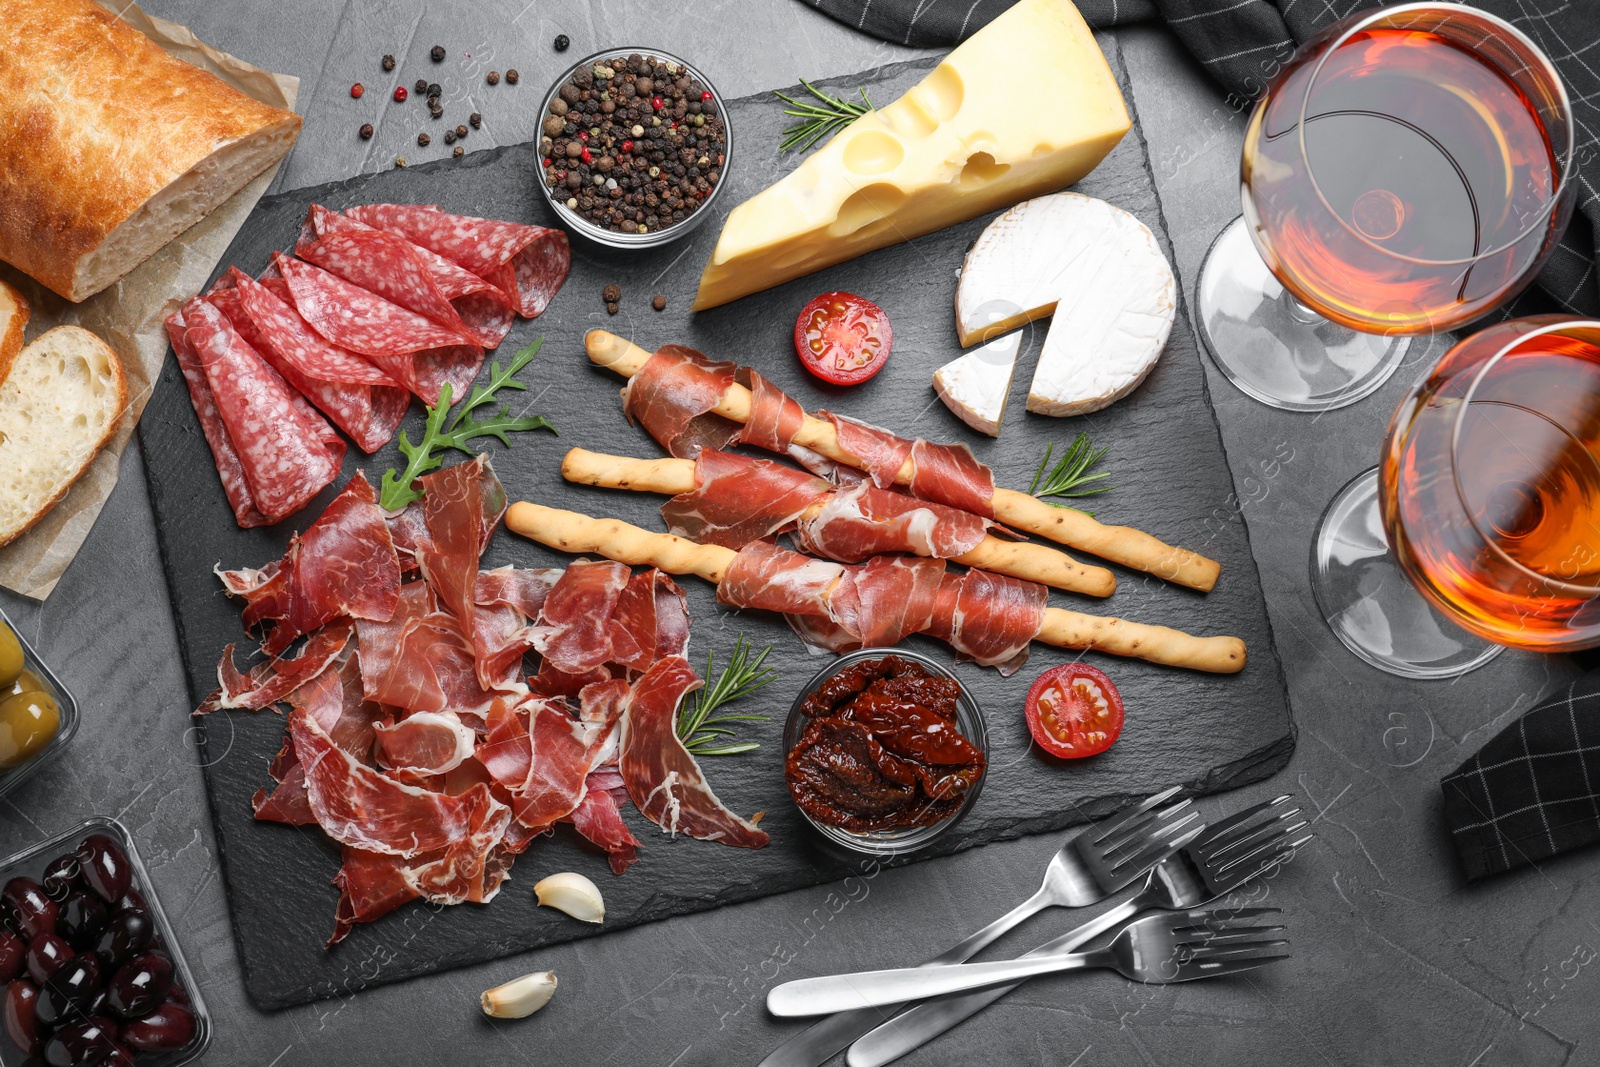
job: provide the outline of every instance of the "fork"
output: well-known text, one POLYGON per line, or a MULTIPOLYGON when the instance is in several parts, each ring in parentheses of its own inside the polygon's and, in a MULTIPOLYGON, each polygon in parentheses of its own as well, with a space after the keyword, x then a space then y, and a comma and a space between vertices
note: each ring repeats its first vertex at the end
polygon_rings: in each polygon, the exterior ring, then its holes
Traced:
MULTIPOLYGON (((1312 838, 1304 820, 1292 821, 1301 809, 1283 807, 1293 798, 1287 794, 1253 806, 1219 822, 1182 849, 1160 862, 1150 873, 1142 890, 1123 904, 1024 955, 1023 959, 1070 951, 1149 909, 1187 909, 1206 905, 1230 893, 1279 864, 1312 838)), ((1018 987, 1016 983, 927 1001, 877 1027, 852 1045, 847 1060, 849 1067, 881 1067, 940 1035, 1018 987)))
MULTIPOLYGON (((1080 907, 1094 904, 1129 886, 1167 856, 1192 841, 1204 828, 1185 799, 1156 810, 1176 795, 1181 787, 1174 786, 1101 823, 1091 824, 1061 847, 1052 859, 1039 890, 1019 906, 921 966, 932 967, 961 964, 1021 922, 1049 906, 1080 907)), ((880 1024, 886 1017, 882 1008, 846 1012, 818 1022, 769 1054, 759 1067, 816 1067, 880 1024)))
POLYGON ((767 996, 768 1010, 778 1016, 812 1015, 945 994, 1052 973, 1092 968, 1111 969, 1131 980, 1152 984, 1166 984, 1234 973, 1287 957, 1288 940, 1258 937, 1285 929, 1282 925, 1251 925, 1239 921, 1277 913, 1277 908, 1244 908, 1218 911, 1189 910, 1151 916, 1126 925, 1107 948, 1083 953, 1053 953, 1031 958, 941 967, 915 967, 791 981, 773 988, 767 996))

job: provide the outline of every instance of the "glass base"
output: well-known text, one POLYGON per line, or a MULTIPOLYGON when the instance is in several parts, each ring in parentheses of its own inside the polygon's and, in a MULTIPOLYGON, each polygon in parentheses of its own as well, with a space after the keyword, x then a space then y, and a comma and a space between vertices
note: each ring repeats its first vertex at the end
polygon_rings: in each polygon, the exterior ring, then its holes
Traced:
POLYGON ((1504 649, 1461 629, 1441 614, 1416 590, 1390 554, 1379 509, 1377 468, 1353 478, 1335 497, 1322 516, 1312 547, 1312 589, 1323 616, 1343 644, 1360 659, 1386 672, 1408 678, 1437 679, 1454 677, 1482 667, 1504 649))
POLYGON ((1271 273, 1252 242, 1242 215, 1221 232, 1213 243, 1202 266, 1196 301, 1198 332, 1213 361, 1237 388, 1260 402, 1285 410, 1321 412, 1354 404, 1379 388, 1399 367, 1409 347, 1409 338, 1361 333, 1326 320, 1295 300, 1271 273))

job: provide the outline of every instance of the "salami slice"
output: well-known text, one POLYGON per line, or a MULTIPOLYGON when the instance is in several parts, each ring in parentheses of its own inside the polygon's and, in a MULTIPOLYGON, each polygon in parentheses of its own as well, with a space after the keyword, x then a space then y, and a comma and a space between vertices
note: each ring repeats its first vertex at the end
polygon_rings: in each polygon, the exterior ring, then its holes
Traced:
POLYGON ((332 345, 308 327, 296 311, 261 284, 242 274, 235 282, 241 314, 260 340, 249 339, 266 360, 334 422, 365 452, 373 453, 392 438, 409 406, 409 394, 364 360, 332 345), (378 379, 364 382, 349 380, 358 376, 378 379))
POLYGON ((351 208, 347 214, 365 224, 396 233, 497 286, 511 297, 519 314, 530 319, 542 313, 566 279, 571 263, 570 245, 564 231, 516 223, 449 214, 432 205, 378 204, 351 208))
POLYGON ((225 315, 203 299, 194 299, 182 309, 186 339, 202 367, 222 423, 238 459, 254 507, 268 523, 277 522, 299 510, 338 475, 344 452, 344 443, 312 409, 295 405, 295 392, 235 330, 225 315))
POLYGON ((167 318, 166 323, 169 337, 186 383, 205 438, 212 451, 222 484, 239 526, 246 529, 266 525, 270 522, 256 507, 244 474, 242 462, 229 436, 199 358, 187 335, 187 324, 180 310, 167 318))
POLYGON ((350 281, 449 328, 464 328, 484 348, 496 348, 510 330, 515 311, 511 297, 492 284, 400 235, 375 228, 357 220, 314 204, 310 209, 295 253, 350 281), (357 249, 366 241, 367 254, 348 261, 343 253, 345 244, 357 249), (388 268, 403 262, 406 266, 398 272, 388 268), (355 235, 381 235, 381 239, 355 235))
POLYGON ((450 330, 311 264, 280 255, 274 259, 300 316, 322 337, 337 346, 363 355, 430 405, 438 404, 441 384, 449 382, 457 399, 481 366, 483 351, 462 331, 450 330))

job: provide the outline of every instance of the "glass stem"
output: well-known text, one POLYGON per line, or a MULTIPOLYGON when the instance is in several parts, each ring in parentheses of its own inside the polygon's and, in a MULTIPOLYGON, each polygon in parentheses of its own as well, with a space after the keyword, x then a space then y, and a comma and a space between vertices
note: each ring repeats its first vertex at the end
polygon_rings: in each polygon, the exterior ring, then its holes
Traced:
POLYGON ((1324 317, 1294 297, 1288 290, 1284 289, 1280 297, 1280 301, 1287 314, 1295 321, 1309 325, 1325 321, 1324 317))

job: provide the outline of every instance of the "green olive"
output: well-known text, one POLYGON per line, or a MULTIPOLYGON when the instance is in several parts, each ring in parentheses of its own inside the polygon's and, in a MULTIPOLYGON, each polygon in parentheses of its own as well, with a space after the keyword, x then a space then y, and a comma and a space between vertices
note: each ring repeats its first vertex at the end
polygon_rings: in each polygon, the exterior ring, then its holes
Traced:
POLYGON ((49 693, 51 688, 48 684, 31 670, 25 669, 7 686, 0 686, 0 701, 9 696, 30 692, 49 693))
POLYGON ((9 686, 21 673, 25 666, 23 654, 19 640, 9 626, 0 622, 0 687, 9 686))
POLYGON ((57 733, 60 719, 58 706, 53 698, 43 692, 28 692, 5 697, 0 703, 0 768, 12 768, 28 760, 42 750, 57 733))

